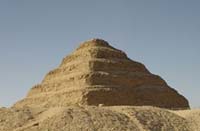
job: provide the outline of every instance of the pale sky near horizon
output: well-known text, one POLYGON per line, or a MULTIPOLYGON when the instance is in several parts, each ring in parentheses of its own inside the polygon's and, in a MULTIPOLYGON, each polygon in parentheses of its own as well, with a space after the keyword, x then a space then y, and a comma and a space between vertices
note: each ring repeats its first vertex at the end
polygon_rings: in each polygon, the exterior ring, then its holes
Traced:
POLYGON ((113 46, 126 52, 129 58, 143 63, 152 73, 160 75, 169 85, 175 89, 189 100, 191 107, 200 107, 200 58, 200 1, 196 0, 117 0, 42 0, 1 0, 0 3, 0 106, 10 106, 15 102, 23 98, 33 85, 41 82, 47 72, 57 67, 60 63, 63 57, 69 54, 83 41, 93 38, 101 38, 107 41, 113 46))

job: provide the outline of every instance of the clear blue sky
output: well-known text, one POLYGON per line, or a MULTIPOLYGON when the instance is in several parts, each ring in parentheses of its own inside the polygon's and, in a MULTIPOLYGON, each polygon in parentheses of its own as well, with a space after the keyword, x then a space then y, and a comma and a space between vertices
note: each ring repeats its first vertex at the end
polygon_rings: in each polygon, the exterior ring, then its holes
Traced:
POLYGON ((121 49, 127 53, 130 58, 144 63, 151 72, 159 75, 167 81, 169 85, 188 98, 189 102, 192 107, 200 107, 200 44, 200 0, 78 0, 1 0, 0 3, 0 106, 9 106, 18 100, 24 97, 30 88, 35 84, 40 83, 46 73, 60 64, 62 58, 71 52, 78 46, 80 42, 93 38, 102 38, 106 40, 115 47, 121 49))

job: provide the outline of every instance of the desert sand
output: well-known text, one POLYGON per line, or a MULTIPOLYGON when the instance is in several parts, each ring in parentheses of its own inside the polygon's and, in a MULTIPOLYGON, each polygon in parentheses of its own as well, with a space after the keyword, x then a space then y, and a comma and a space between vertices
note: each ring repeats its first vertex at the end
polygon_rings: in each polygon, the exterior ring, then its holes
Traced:
POLYGON ((38 108, 25 108, 21 109, 11 108, 12 109, 2 108, 0 110, 0 131, 200 131, 200 110, 171 111, 170 110, 147 106, 137 106, 139 107, 131 106, 111 106, 107 107, 87 106, 69 106, 67 107, 38 108))

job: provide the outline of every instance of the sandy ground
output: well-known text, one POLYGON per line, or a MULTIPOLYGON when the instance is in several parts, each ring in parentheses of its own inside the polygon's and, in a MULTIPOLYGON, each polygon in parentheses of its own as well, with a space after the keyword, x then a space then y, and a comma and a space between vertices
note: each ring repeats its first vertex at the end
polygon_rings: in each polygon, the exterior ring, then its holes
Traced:
POLYGON ((200 110, 193 110, 173 111, 169 111, 169 110, 146 106, 142 107, 126 106, 100 107, 90 106, 71 106, 67 107, 41 108, 25 108, 21 109, 13 108, 0 108, 0 131, 200 131, 200 110))
POLYGON ((191 125, 192 131, 200 131, 200 109, 194 109, 192 110, 188 110, 174 111, 174 113, 178 114, 178 115, 183 117, 183 118, 187 119, 187 122, 188 120, 190 127, 191 125))

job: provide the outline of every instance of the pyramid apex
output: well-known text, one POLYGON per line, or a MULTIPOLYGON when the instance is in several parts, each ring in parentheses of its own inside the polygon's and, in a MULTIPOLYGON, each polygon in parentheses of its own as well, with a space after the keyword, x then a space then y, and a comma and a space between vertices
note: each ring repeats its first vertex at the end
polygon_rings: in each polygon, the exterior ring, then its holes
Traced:
POLYGON ((111 47, 108 42, 102 39, 97 38, 93 38, 95 39, 92 39, 85 41, 79 45, 81 46, 78 47, 78 49, 91 46, 92 47, 93 46, 106 47, 111 47))
POLYGON ((89 40, 88 41, 96 43, 101 43, 108 44, 108 42, 102 39, 98 38, 94 38, 89 40))
POLYGON ((98 38, 95 38, 88 40, 83 43, 88 43, 86 42, 96 44, 108 45, 110 44, 106 41, 102 39, 98 38))

